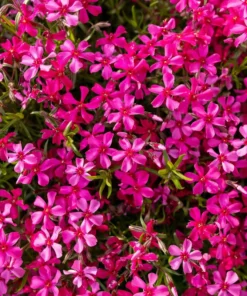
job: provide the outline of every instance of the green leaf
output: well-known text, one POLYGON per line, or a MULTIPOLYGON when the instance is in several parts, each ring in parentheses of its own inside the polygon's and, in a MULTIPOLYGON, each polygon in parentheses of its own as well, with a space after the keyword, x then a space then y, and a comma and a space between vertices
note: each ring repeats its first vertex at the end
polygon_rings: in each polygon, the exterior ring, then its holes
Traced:
POLYGON ((173 177, 172 176, 171 180, 174 184, 176 188, 176 189, 180 189, 180 190, 184 189, 181 184, 179 180, 173 177))
POLYGON ((188 181, 191 181, 192 179, 187 177, 179 172, 175 170, 172 172, 180 178, 180 179, 188 181))
POLYGON ((16 292, 20 292, 24 287, 26 285, 29 273, 29 271, 27 270, 24 275, 23 277, 20 285, 16 291, 16 292))
POLYGON ((181 154, 183 155, 180 155, 174 164, 174 167, 176 170, 182 161, 185 155, 186 154, 181 154))

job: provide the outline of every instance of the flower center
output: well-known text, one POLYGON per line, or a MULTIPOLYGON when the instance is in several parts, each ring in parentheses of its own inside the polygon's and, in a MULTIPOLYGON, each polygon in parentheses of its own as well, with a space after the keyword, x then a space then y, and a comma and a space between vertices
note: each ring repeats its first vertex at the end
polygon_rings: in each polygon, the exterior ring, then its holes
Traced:
POLYGON ((212 123, 213 119, 213 116, 209 114, 209 116, 208 114, 205 118, 205 121, 208 123, 212 123))
POLYGON ((225 155, 224 154, 220 154, 218 157, 218 159, 220 162, 224 162, 226 159, 225 155))
POLYGON ((53 242, 49 237, 46 241, 46 245, 50 247, 51 245, 52 247, 53 242))
POLYGON ((189 254, 186 252, 182 252, 184 253, 180 253, 182 254, 180 255, 182 260, 184 261, 188 261, 189 257, 189 254))
POLYGON ((24 158, 24 153, 22 152, 18 152, 17 156, 18 154, 18 158, 19 160, 23 160, 24 158))
POLYGON ((42 60, 39 58, 37 58, 37 59, 33 61, 33 65, 36 67, 38 67, 42 64, 42 60))
POLYGON ((227 291, 229 286, 227 283, 223 283, 221 288, 223 291, 227 291))
POLYGON ((129 115, 130 111, 130 108, 126 107, 124 107, 120 109, 120 113, 121 112, 123 116, 125 116, 129 115))
POLYGON ((127 157, 132 157, 134 153, 133 154, 133 150, 129 148, 130 149, 127 149, 125 153, 127 157))
POLYGON ((77 174, 80 176, 82 176, 84 173, 84 169, 82 168, 78 168, 77 170, 77 174))

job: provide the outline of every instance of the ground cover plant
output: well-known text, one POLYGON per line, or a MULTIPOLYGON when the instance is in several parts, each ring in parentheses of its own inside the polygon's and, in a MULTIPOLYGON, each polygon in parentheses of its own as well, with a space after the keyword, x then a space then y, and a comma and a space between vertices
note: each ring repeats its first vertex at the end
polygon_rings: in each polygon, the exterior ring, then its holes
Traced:
POLYGON ((242 0, 72 0, 2 0, 0 10, 0 295, 73 296, 136 296, 195 295, 247 296, 247 269, 246 260, 247 238, 247 77, 247 2, 242 0))

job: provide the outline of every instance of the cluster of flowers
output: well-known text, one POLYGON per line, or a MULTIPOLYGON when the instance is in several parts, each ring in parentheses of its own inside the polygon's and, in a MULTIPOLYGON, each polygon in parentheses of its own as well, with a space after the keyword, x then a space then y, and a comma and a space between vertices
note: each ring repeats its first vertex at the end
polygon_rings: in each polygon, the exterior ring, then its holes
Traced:
POLYGON ((160 24, 148 24, 147 33, 132 41, 128 40, 128 33, 123 25, 117 26, 115 31, 97 29, 91 33, 77 32, 102 12, 99 0, 33 0, 4 5, 0 10, 1 37, 0 50, 1 69, 0 130, 0 295, 48 295, 121 296, 198 295, 247 296, 246 268, 247 224, 247 190, 244 186, 244 180, 247 176, 247 121, 246 117, 247 83, 246 72, 247 2, 242 0, 170 0, 171 17, 160 24))

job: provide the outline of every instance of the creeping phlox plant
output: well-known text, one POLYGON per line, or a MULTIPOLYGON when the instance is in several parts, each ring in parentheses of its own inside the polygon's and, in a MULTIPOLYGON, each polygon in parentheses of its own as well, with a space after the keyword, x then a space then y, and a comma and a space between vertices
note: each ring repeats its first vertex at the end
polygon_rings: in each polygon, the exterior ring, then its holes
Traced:
POLYGON ((247 0, 145 0, 2 0, 0 10, 0 295, 74 296, 160 296, 195 295, 247 296, 247 185, 247 49, 247 0))

